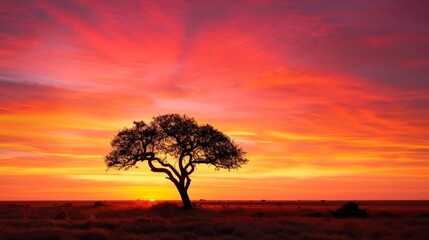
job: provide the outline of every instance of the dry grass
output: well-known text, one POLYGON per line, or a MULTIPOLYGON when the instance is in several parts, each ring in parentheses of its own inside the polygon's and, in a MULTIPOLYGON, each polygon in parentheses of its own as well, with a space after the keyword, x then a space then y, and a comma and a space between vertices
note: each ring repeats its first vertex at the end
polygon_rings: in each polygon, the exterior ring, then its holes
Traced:
POLYGON ((184 211, 173 203, 163 203, 152 206, 150 202, 138 201, 118 202, 0 202, 0 239, 11 240, 31 239, 56 240, 64 240, 85 239, 89 240, 108 239, 243 239, 377 239, 429 239, 429 202, 359 202, 361 206, 368 210, 370 218, 337 218, 329 216, 329 212, 339 208, 344 202, 331 201, 309 202, 301 201, 291 202, 249 201, 235 202, 203 201, 197 202, 197 208, 191 211, 184 211))

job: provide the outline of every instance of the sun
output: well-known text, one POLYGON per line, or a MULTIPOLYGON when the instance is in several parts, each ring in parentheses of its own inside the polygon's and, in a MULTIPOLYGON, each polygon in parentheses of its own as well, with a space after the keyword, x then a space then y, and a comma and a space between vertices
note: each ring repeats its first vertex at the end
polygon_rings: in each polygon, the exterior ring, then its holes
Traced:
POLYGON ((151 199, 148 201, 152 202, 155 202, 155 199, 151 199))

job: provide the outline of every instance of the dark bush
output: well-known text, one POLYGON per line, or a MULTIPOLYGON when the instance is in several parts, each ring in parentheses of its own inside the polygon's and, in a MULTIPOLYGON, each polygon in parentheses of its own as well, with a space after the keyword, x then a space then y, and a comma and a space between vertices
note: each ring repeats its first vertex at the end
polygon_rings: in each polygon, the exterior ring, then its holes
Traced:
POLYGON ((358 204, 354 202, 350 201, 339 208, 335 211, 330 211, 330 216, 341 218, 353 217, 360 218, 364 218, 369 217, 368 213, 367 213, 366 209, 360 209, 358 204))
POLYGON ((102 207, 106 205, 104 202, 100 201, 95 201, 93 205, 95 207, 102 207))

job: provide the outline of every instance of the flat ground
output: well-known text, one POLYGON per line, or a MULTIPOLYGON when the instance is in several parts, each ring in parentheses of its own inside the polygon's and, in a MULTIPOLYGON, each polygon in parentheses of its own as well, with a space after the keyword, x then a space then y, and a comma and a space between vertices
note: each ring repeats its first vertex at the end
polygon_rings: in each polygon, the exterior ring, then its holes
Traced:
POLYGON ((345 201, 196 201, 194 211, 184 211, 171 202, 119 201, 96 202, 91 201, 23 202, 0 202, 0 239, 41 239, 45 240, 64 239, 83 239, 87 240, 102 239, 262 239, 425 239, 429 239, 429 201, 358 201, 360 207, 367 210, 370 218, 339 218, 330 216, 329 212, 335 210, 343 205, 345 201))

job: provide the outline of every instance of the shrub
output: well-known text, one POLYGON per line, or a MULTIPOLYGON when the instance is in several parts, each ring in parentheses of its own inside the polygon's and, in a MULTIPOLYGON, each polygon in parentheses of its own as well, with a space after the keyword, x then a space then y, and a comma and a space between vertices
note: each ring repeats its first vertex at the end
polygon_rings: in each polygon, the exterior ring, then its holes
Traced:
POLYGON ((350 201, 339 208, 335 211, 334 212, 330 211, 330 216, 342 218, 353 217, 361 218, 365 218, 369 216, 366 210, 367 209, 360 209, 358 204, 354 202, 350 201))
POLYGON ((95 201, 93 205, 95 207, 102 207, 106 205, 104 202, 100 201, 95 201))

